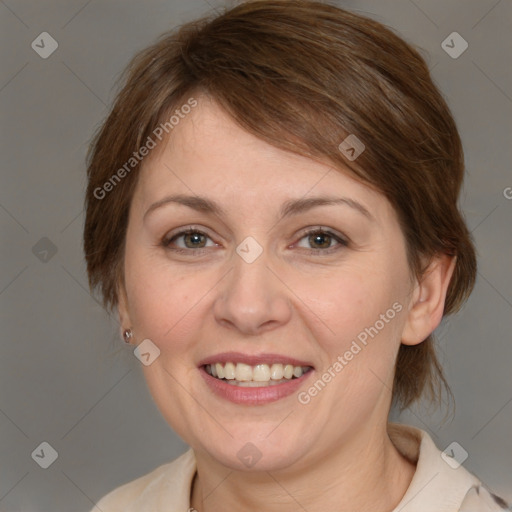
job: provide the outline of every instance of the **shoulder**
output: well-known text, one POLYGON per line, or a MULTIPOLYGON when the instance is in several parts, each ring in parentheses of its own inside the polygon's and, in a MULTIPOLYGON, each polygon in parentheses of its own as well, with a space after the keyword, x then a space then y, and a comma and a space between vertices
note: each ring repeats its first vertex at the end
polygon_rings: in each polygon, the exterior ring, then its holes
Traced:
POLYGON ((190 487, 196 468, 194 452, 190 449, 172 462, 162 465, 150 472, 113 490, 101 499, 92 510, 100 510, 104 512, 161 512, 160 504, 165 502, 166 506, 175 505, 177 509, 187 510, 189 506, 190 487))
POLYGON ((510 505, 506 503, 503 499, 490 492, 483 484, 479 484, 472 487, 467 493, 461 505, 459 512, 497 512, 505 510, 511 510, 510 505))
POLYGON ((416 471, 408 489, 399 504, 393 512, 429 512, 436 510, 447 512, 494 512, 509 510, 505 501, 491 493, 476 476, 467 470, 462 464, 465 460, 457 452, 457 445, 451 445, 442 452, 437 446, 427 432, 412 426, 394 423, 389 423, 388 428, 388 434, 398 451, 405 457, 416 464, 416 471))

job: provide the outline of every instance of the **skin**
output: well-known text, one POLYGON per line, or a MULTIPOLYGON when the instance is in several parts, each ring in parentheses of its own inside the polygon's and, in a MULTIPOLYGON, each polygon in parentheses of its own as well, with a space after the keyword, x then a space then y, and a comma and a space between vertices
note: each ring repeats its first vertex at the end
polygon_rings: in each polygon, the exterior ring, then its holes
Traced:
POLYGON ((397 452, 386 432, 396 356, 401 343, 413 345, 425 339, 441 321, 447 286, 453 271, 454 260, 442 255, 435 258, 421 281, 413 278, 407 264, 405 241, 394 210, 385 197, 330 165, 277 149, 243 130, 212 101, 200 96, 199 105, 174 128, 168 140, 146 158, 131 205, 126 242, 124 283, 121 287, 119 311, 122 328, 132 327, 135 345, 148 337, 160 350, 160 356, 144 370, 148 387, 165 420, 194 449, 198 468, 191 494, 191 506, 200 512, 237 510, 273 512, 287 510, 390 511, 399 503, 411 481, 416 467, 397 452), (347 350, 360 332, 372 325, 397 301, 403 308, 307 406, 298 402, 296 394, 266 405, 236 405, 212 393, 197 370, 200 359, 222 352, 235 351, 251 354, 279 353, 310 362, 315 371, 300 391, 306 390, 347 350), (280 220, 278 211, 286 200, 325 195, 344 197, 363 205, 372 218, 347 205, 324 205, 280 220), (225 217, 200 211, 170 202, 143 216, 152 204, 171 194, 200 195, 215 201, 225 209, 225 217), (249 265, 234 250, 249 235, 261 245, 263 253, 249 265), (236 454, 249 441, 263 454, 254 467, 246 468, 236 454), (208 235, 203 238, 180 236, 166 248, 161 241, 192 225, 208 235), (345 246, 327 235, 319 240, 303 234, 307 228, 320 228, 349 240, 345 246))

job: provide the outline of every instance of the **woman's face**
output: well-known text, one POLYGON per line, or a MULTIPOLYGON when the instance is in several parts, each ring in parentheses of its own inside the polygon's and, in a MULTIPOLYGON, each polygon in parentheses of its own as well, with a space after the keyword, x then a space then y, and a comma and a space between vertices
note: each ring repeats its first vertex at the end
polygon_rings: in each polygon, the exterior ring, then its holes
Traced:
POLYGON ((217 105, 201 97, 198 106, 175 127, 167 144, 145 160, 130 211, 125 257, 125 290, 119 307, 123 325, 133 329, 137 344, 148 338, 161 352, 144 370, 149 388, 164 418, 196 452, 232 468, 269 470, 304 465, 323 458, 350 439, 362 438, 387 422, 395 363, 409 307, 412 286, 406 256, 405 242, 395 213, 386 198, 331 166, 274 148, 238 127, 217 105), (299 378, 283 379, 288 363, 299 376, 299 367, 312 368, 299 378), (206 363, 223 363, 215 378, 206 363), (232 383, 217 377, 225 370, 232 383), (184 201, 172 201, 171 196, 180 196, 184 201))

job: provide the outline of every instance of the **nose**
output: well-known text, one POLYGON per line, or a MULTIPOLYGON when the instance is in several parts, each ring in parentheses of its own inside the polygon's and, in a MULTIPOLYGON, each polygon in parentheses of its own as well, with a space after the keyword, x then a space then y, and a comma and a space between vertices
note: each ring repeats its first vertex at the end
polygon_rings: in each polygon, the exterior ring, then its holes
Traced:
POLYGON ((213 305, 214 315, 217 322, 224 326, 249 335, 256 335, 286 324, 291 318, 292 305, 285 285, 270 268, 264 251, 254 262, 248 263, 236 254, 234 258, 234 267, 219 284, 218 294, 213 305))

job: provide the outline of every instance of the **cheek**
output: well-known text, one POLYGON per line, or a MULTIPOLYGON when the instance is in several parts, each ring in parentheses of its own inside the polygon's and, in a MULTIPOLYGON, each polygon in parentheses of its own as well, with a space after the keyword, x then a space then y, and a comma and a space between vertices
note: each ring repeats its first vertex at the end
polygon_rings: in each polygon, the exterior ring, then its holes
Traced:
MULTIPOLYGON (((338 423, 343 420, 344 411, 350 410, 363 416, 372 408, 382 394, 387 395, 387 390, 392 389, 392 380, 405 308, 402 298, 404 291, 404 278, 400 265, 395 268, 384 264, 382 257, 380 262, 358 266, 352 265, 322 278, 304 282, 298 294, 302 297, 307 297, 307 306, 314 314, 310 313, 312 334, 322 354, 322 367, 317 378, 329 380, 327 393, 322 391, 319 401, 325 401, 327 410, 338 423), (340 408, 332 410, 332 403, 340 404, 340 408), (315 321, 316 316, 323 322, 315 321)), ((316 389, 311 389, 312 396, 317 393, 316 389)))
MULTIPOLYGON (((373 271, 368 269, 375 268, 375 265, 356 266, 352 265, 323 276, 317 276, 313 279, 299 280, 294 284, 294 288, 307 305, 307 309, 302 308, 305 312, 309 310, 309 315, 312 319, 312 325, 319 325, 315 333, 316 340, 322 340, 328 352, 341 350, 367 328, 379 321, 378 327, 382 326, 379 320, 381 314, 385 314, 395 302, 400 300, 400 289, 396 281, 397 277, 391 270, 380 267, 373 271)), ((396 317, 396 311, 392 310, 385 320, 393 317, 382 331, 391 332, 390 325, 396 317)))
POLYGON ((178 351, 181 346, 185 344, 187 328, 187 323, 194 314, 194 309, 208 289, 205 279, 193 274, 180 273, 178 277, 175 272, 171 272, 169 266, 145 257, 138 257, 137 253, 132 253, 131 257, 127 257, 125 264, 127 293, 130 300, 130 315, 133 324, 137 326, 138 336, 150 339, 162 349, 172 345, 174 351, 178 351))

